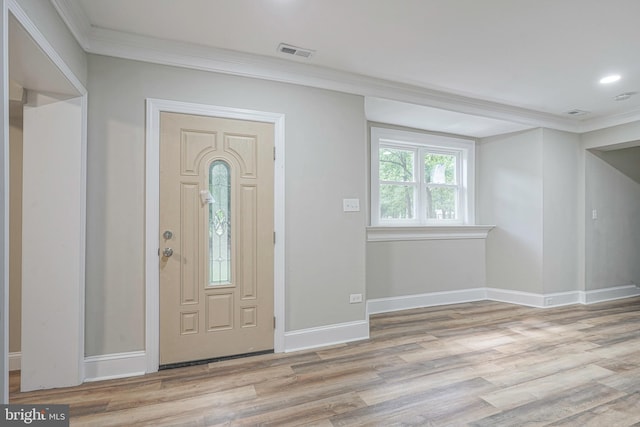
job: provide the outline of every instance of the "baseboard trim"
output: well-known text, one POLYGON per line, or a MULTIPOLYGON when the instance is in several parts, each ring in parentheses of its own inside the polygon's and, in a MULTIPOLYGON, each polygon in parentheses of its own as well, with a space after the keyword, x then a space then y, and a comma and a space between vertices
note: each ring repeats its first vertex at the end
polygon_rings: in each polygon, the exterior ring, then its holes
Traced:
POLYGON ((310 349, 355 341, 369 339, 369 324, 368 320, 350 322, 286 332, 285 335, 285 352, 289 352, 310 349))
POLYGON ((594 290, 581 292, 581 303, 586 304, 591 304, 601 302, 609 301, 631 297, 640 296, 640 288, 634 285, 626 285, 624 286, 619 286, 594 290))
POLYGON ((538 308, 547 308, 578 304, 590 304, 609 301, 631 297, 640 296, 640 289, 634 285, 628 285, 589 291, 573 291, 545 294, 541 294, 494 288, 476 288, 446 292, 438 292, 367 300, 367 308, 369 314, 381 313, 443 305, 486 300, 502 302, 538 308))
POLYGON ((9 371, 16 371, 21 369, 21 352, 10 352, 8 355, 9 371))
POLYGON ((143 375, 146 373, 146 354, 143 350, 134 352, 120 353, 86 357, 85 360, 85 382, 97 381, 143 375))
POLYGON ((473 288, 464 290, 439 292, 375 299, 367 300, 367 309, 369 314, 381 313, 435 306, 477 301, 486 299, 486 288, 473 288))
POLYGON ((579 291, 573 291, 557 293, 544 294, 540 294, 518 291, 493 288, 486 288, 488 300, 510 303, 539 308, 549 308, 581 303, 581 296, 579 291))

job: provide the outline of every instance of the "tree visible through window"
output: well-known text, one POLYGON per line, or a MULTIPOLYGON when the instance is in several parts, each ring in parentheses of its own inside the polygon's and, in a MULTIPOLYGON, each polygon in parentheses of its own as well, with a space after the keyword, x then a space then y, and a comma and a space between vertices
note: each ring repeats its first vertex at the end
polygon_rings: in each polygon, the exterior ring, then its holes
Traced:
POLYGON ((468 174, 466 168, 469 156, 473 157, 473 142, 461 139, 376 128, 372 128, 372 223, 390 225, 440 223, 464 223, 469 220, 469 214, 465 210, 468 206, 468 185, 466 181, 468 174))
POLYGON ((415 185, 414 173, 415 163, 415 153, 411 151, 384 147, 380 149, 380 186, 381 202, 380 207, 381 217, 393 219, 412 219, 414 215, 415 185))
POLYGON ((430 152, 426 152, 424 156, 424 164, 426 191, 426 217, 429 219, 457 219, 458 191, 457 156, 454 154, 441 154, 430 152))

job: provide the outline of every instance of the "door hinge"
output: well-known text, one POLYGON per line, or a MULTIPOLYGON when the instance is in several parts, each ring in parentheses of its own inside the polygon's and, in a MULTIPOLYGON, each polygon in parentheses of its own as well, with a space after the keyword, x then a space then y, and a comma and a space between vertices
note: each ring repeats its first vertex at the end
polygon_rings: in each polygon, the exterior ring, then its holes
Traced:
POLYGON ((273 235, 273 242, 275 245, 276 241, 276 233, 274 230, 273 235))
POLYGON ((273 320, 273 328, 276 329, 276 318, 274 315, 273 320))
POLYGON ((273 147, 273 159, 276 160, 276 149, 277 148, 273 147))

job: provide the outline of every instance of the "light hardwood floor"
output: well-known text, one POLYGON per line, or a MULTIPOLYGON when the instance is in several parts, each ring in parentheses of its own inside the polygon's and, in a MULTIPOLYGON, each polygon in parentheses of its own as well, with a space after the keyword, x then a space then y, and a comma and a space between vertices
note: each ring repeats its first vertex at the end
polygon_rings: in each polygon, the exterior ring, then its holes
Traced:
POLYGON ((167 426, 254 425, 379 426, 402 425, 435 426, 640 426, 640 297, 586 306, 577 305, 558 308, 538 309, 487 301, 419 309, 371 316, 371 340, 303 352, 265 355, 170 370, 135 378, 89 383, 73 388, 25 393, 17 392, 19 375, 11 375, 11 403, 67 403, 71 405, 71 426, 167 426))

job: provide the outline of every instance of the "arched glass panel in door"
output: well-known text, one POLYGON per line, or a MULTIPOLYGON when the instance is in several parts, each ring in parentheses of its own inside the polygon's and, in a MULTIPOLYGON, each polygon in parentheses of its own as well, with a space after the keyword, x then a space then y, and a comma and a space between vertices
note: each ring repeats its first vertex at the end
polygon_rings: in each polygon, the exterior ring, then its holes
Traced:
POLYGON ((209 205, 209 258, 210 286, 224 285, 231 283, 231 178, 229 165, 225 161, 217 160, 211 163, 209 171, 209 190, 213 198, 209 205))

